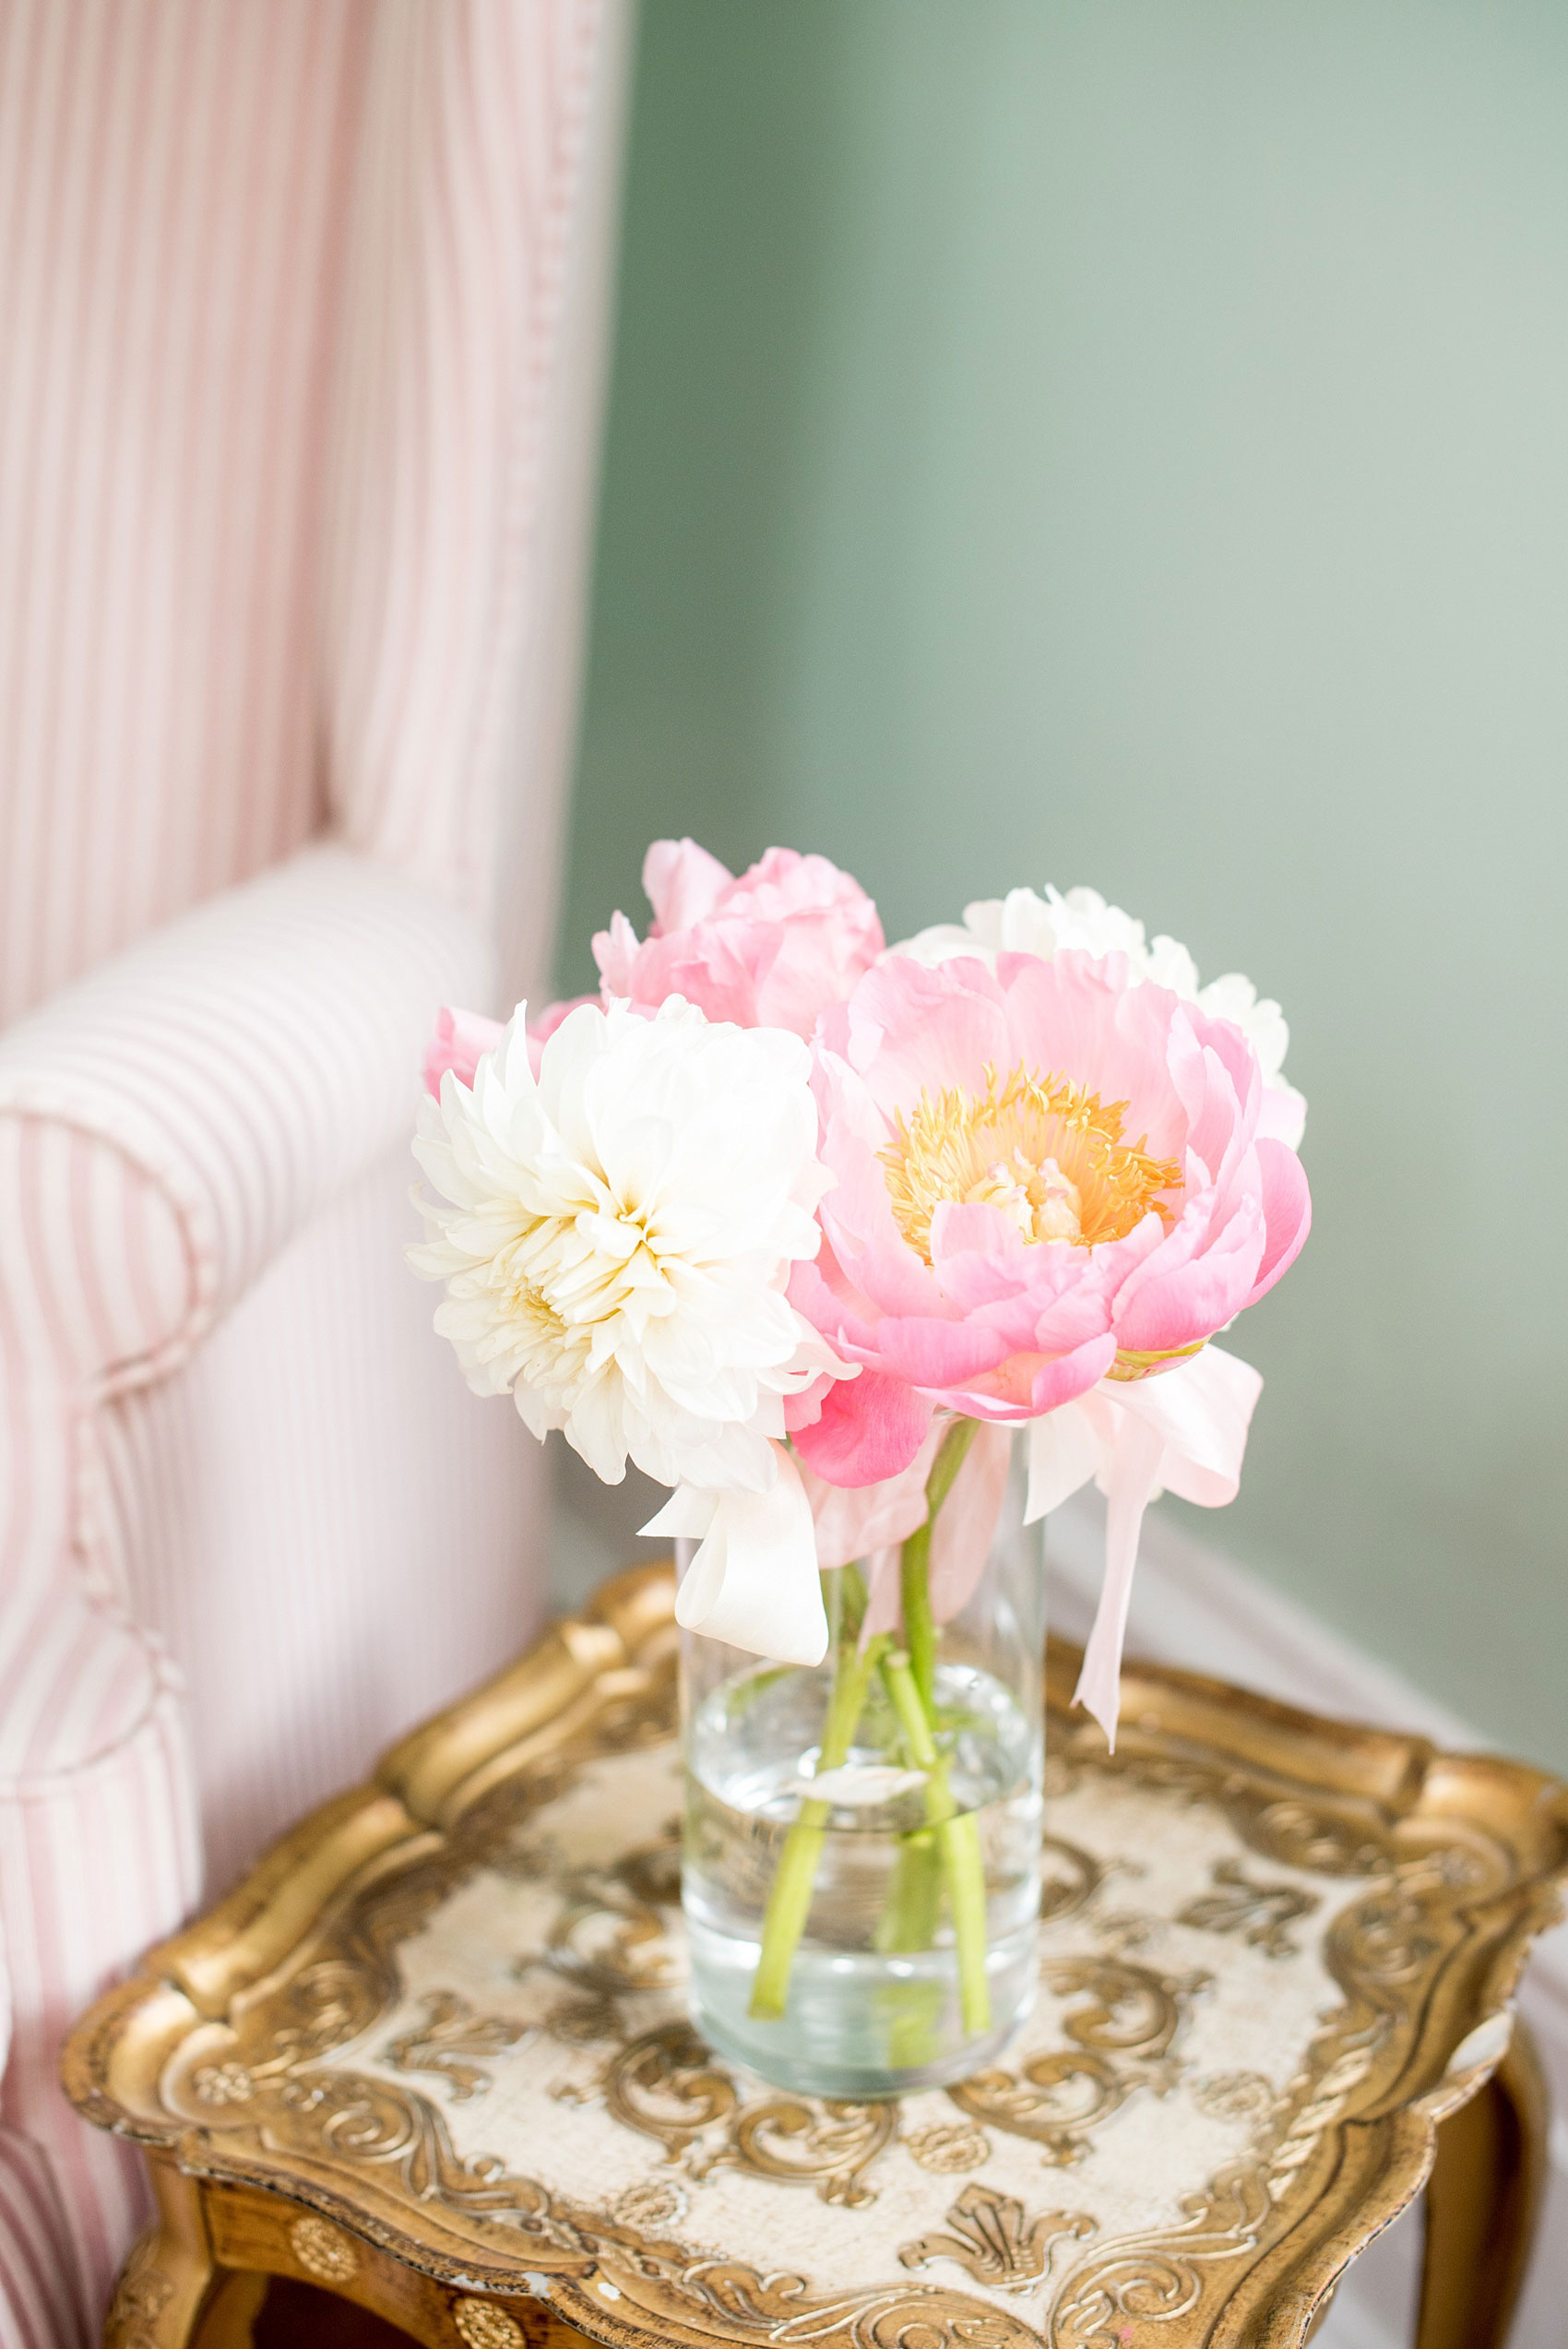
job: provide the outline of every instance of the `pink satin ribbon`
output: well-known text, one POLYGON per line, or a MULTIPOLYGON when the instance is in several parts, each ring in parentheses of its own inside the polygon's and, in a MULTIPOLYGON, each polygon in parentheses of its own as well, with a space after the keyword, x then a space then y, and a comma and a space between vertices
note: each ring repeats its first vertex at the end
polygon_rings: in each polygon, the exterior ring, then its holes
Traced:
POLYGON ((1105 1572, 1099 1605, 1075 1695, 1102 1725, 1113 1751, 1119 1713, 1121 1662, 1142 1523, 1147 1506, 1164 1489, 1206 1508, 1227 1505, 1238 1490, 1250 1419, 1263 1383, 1260 1373, 1211 1343, 1196 1355, 1167 1371, 1131 1382, 1103 1380, 1087 1394, 1030 1424, 1027 1522, 1034 1522, 1093 1478, 1108 1499, 1105 1572))

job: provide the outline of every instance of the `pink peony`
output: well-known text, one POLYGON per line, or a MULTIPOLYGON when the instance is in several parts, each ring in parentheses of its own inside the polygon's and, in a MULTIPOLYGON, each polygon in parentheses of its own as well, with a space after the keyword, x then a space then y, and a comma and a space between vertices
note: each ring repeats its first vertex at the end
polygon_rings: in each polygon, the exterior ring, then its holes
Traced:
POLYGON ((423 1076, 426 1091, 439 1099, 443 1077, 450 1069, 464 1085, 471 1088, 480 1059, 498 1043, 505 1032, 504 1024, 484 1015, 452 1007, 444 1007, 438 1013, 424 1061, 423 1076))
MULTIPOLYGON (((450 1069, 464 1085, 471 1088, 480 1060, 497 1044, 505 1031, 504 1024, 482 1014, 445 1006, 439 1011, 425 1057, 423 1074, 426 1091, 439 1099, 443 1076, 450 1069)), ((573 1009, 593 998, 585 996, 553 1003, 527 1030, 530 1064, 536 1079, 540 1073, 540 1058, 543 1044, 573 1009)))
POLYGON ((829 1484, 861 1485, 900 1473, 927 1442, 934 1408, 995 1421, 1035 1420, 1107 1379, 1134 1381, 1186 1359, 1278 1279, 1302 1246, 1311 1215, 1306 1181, 1294 1150, 1258 1132, 1265 1087, 1256 1056, 1238 1029, 1150 982, 1137 983, 1124 956, 1063 952, 1052 960, 1004 951, 992 969, 967 957, 929 968, 889 958, 820 1020, 814 1056, 824 1160, 837 1180, 819 1209, 824 1246, 791 1275, 790 1297, 861 1376, 796 1404, 795 1445, 810 1469, 829 1484))
POLYGON ((738 879, 690 839, 654 841, 645 859, 642 880, 656 918, 641 944, 622 912, 592 942, 605 993, 650 1008, 679 993, 712 1019, 748 1027, 777 1026, 809 1039, 820 1010, 846 996, 883 950, 883 935, 874 906, 854 880, 825 858, 775 847, 738 879))

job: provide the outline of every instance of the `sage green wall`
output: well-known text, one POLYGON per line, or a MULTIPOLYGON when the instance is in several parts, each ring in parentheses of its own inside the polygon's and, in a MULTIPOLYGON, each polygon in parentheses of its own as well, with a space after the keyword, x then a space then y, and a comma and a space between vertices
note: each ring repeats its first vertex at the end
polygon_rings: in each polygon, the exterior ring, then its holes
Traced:
POLYGON ((1566 1763, 1564 1529, 1568 1524, 1568 1096, 1562 948, 1568 782, 1568 6, 1413 0, 645 0, 587 709, 561 977, 588 984, 587 936, 620 903, 640 923, 639 853, 649 836, 690 830, 736 864, 776 839, 834 854, 878 895, 891 936, 1016 881, 1088 881, 1192 946, 1206 973, 1240 966, 1288 1007, 1318 1221, 1305 1258, 1232 1341, 1267 1374, 1241 1501, 1201 1529, 1510 1745, 1566 1763))

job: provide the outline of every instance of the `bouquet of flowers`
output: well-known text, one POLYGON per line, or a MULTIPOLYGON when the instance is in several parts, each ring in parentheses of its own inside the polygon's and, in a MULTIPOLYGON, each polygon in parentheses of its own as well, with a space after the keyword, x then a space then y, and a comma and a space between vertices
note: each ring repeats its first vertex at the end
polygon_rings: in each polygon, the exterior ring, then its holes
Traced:
MULTIPOLYGON (((629 1460, 671 1492, 646 1531, 689 1545, 675 1610, 683 1627, 783 1666, 819 1667, 838 1633, 811 1773, 772 1877, 751 2012, 780 2015, 814 1883, 812 1837, 830 1818, 873 1686, 907 1779, 921 1781, 924 1868, 940 1866, 969 2036, 986 2021, 983 1858, 949 1780, 953 1739, 935 1686, 941 1628, 964 1610, 991 1544, 1015 1429, 1027 1448, 1027 1519, 1038 1520, 1091 1478, 1109 1496, 1105 1582, 1077 1692, 1114 1742, 1122 1643, 1143 1512, 1161 1488, 1210 1507, 1234 1496, 1259 1376, 1212 1340, 1280 1278, 1306 1239, 1311 1202, 1298 1154, 1305 1105, 1282 1076, 1288 1032, 1278 1008, 1235 974, 1203 986, 1189 953, 1085 889, 1014 892, 888 949, 872 900, 826 859, 775 848, 738 879, 692 841, 655 842, 643 872, 655 919, 641 941, 622 913, 594 941, 600 995, 500 1025, 456 1009, 441 1016, 416 1140, 429 1235, 410 1259, 446 1290, 435 1317, 476 1392, 508 1393, 536 1436, 557 1427, 602 1480, 619 1482, 629 1460)), ((908 1866, 889 1901, 931 1906, 908 1866)))

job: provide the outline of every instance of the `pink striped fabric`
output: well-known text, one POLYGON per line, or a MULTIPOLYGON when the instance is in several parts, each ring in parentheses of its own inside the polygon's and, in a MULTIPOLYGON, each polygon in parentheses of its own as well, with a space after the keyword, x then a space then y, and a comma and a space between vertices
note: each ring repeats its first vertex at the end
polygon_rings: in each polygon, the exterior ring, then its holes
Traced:
MULTIPOLYGON (((53 2342, 60 2349, 88 2349, 78 2268, 52 2164, 42 2146, 16 2129, 0 2128, 0 2343, 6 2349, 53 2342)), ((121 2226, 128 2233, 134 2219, 129 2207, 113 2230, 107 2224, 100 2231, 109 2241, 121 2226)), ((120 2164, 120 2177, 134 2193, 137 2182, 125 2164, 120 2164)))
POLYGON ((474 924, 441 897, 340 846, 323 846, 183 917, 17 1022, 0 1039, 0 1116, 36 1120, 106 1141, 154 1185, 162 1207, 131 1206, 75 1176, 84 1210, 78 1219, 61 1199, 53 1211, 76 1247, 97 1245, 98 1260, 53 1311, 75 1348, 124 1340, 117 1316, 161 1308, 161 1320, 140 1329, 135 1358, 114 1374, 117 1385, 168 1372, 242 1294, 311 1215, 410 1128, 413 1079, 436 1005, 489 996, 491 956, 474 924), (135 1279, 123 1269, 125 1216, 158 1236, 135 1279))
POLYGON ((10 1017, 172 913, 290 853, 322 819, 313 661, 327 387, 371 18, 360 0, 138 0, 138 6, 6 0, 0 6, 0 318, 6 322, 0 435, 0 770, 5 781, 6 844, 0 869, 0 1020, 10 1017))
POLYGON ((455 1374, 449 1347, 433 1335, 430 1294, 401 1270, 401 1246, 415 1233, 407 1149, 400 1142, 308 1225, 175 1377, 126 1393, 101 1416, 109 1521, 123 1543, 134 1615, 190 1661, 185 1708, 196 1761, 210 1890, 224 1887, 267 1840, 328 1789, 361 1778, 390 1732, 458 1696, 525 1641, 538 1621, 542 1563, 542 1454, 507 1405, 480 1405, 455 1374))
POLYGON ((472 1402, 398 1257, 410 1227, 407 1140, 422 1041, 437 1001, 487 999, 497 909, 528 917, 510 963, 541 969, 580 634, 625 17, 614 0, 0 0, 0 2349, 86 2345, 143 2200, 135 2157, 74 2121, 53 2081, 66 2020, 187 1912, 209 1881, 527 1636, 537 1604, 539 1455, 509 1413, 472 1402))
POLYGON ((352 255, 337 387, 334 486, 328 519, 327 647, 328 773, 333 807, 347 837, 485 907, 496 885, 499 814, 525 722, 526 650, 544 584, 536 558, 543 508, 544 423, 599 47, 598 0, 517 6, 513 0, 472 0, 462 8, 397 0, 378 13, 368 71, 370 102, 352 210, 352 255))
POLYGON ((200 1864, 189 1755, 176 1678, 154 1641, 143 1641, 147 1711, 133 1731, 90 1762, 66 1774, 9 1783, 0 1789, 0 1917, 15 2013, 0 2125, 0 2254, 9 2227, 25 2238, 27 2256, 0 2269, 0 2343, 34 2345, 93 2340, 120 2257, 148 2208, 145 2182, 129 2150, 82 2125, 65 2107, 56 2079, 60 2037, 116 1968, 113 1953, 137 1951, 178 1924, 200 1891, 200 1864), (42 2306, 48 2321, 41 2332, 28 2312, 42 2306))
MULTIPOLYGON (((4 2085, 4 2142, 48 2148, 88 2303, 105 2289, 137 2198, 134 2167, 66 2112, 53 2079, 60 2032, 103 1984, 105 1951, 127 1957, 180 1922, 200 1888, 187 1707, 155 1622, 177 1592, 207 1622, 175 1621, 200 1672, 203 1727, 223 1724, 208 1800, 225 1859, 362 1761, 382 1715, 352 1692, 378 1645, 360 1622, 431 1572, 428 1546, 389 1594, 342 1533, 337 1441, 380 1404, 379 1439, 411 1443, 427 1487, 445 1471, 396 1369, 361 1359, 384 1333, 366 1322, 366 1291, 404 1287, 387 1217, 319 1214, 353 1177, 398 1154, 400 1190, 422 1043, 438 1002, 483 991, 487 954, 471 924, 443 899, 340 848, 322 848, 187 915, 15 1024, 0 1041, 0 1358, 4 1358, 4 1547, 0 1551, 0 1920, 15 2020, 4 2085), (270 1367, 291 1391, 270 1442, 257 1445, 258 1364, 247 1348, 267 1268, 291 1344, 273 1346, 270 1367), (314 1221, 328 1303, 341 1321, 336 1378, 320 1377, 321 1316, 289 1280, 290 1242, 314 1221), (184 1425, 232 1519, 189 1522, 190 1457, 168 1453, 170 1425, 184 1425), (274 1746, 291 1720, 339 1703, 331 1664, 353 1657, 348 1707, 276 1769, 274 1746), (327 1522, 308 1485, 280 1482, 313 1421, 327 1522), (215 1381, 170 1378, 220 1315, 215 1381), (292 1498, 280 1556, 269 1548, 279 1512, 244 1520, 271 1486, 292 1498), (321 1659, 295 1677, 300 1651, 321 1659), (159 1412, 135 1409, 150 1386, 159 1412)), ((380 1643, 407 1642, 407 1616, 393 1616, 380 1643)), ((500 1496, 518 1504, 520 1479, 504 1477, 500 1496)))

